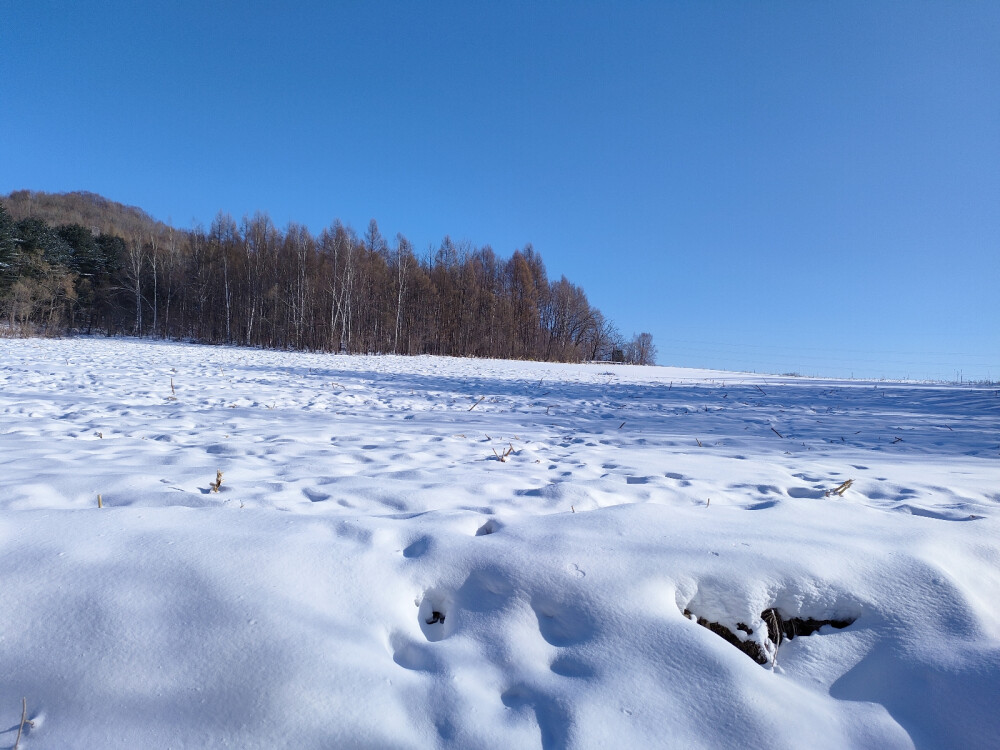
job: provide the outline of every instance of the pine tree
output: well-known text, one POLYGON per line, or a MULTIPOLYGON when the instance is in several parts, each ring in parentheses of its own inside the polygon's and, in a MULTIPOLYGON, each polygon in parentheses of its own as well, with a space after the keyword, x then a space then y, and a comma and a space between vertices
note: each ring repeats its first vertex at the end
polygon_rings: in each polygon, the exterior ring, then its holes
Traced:
POLYGON ((0 294, 5 293, 17 278, 18 273, 17 266, 18 244, 15 225, 4 204, 0 201, 0 294))

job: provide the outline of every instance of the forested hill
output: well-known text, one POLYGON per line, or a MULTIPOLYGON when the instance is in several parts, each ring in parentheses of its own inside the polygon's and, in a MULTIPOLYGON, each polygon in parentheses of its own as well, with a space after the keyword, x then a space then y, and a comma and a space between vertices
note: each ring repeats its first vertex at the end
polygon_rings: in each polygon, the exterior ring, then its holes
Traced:
POLYGON ((477 247, 445 237, 437 249, 418 256, 405 237, 384 238, 373 218, 362 236, 338 221, 315 236, 301 224, 278 228, 265 213, 257 213, 238 222, 221 212, 208 229, 180 230, 153 219, 143 211, 87 192, 56 194, 20 190, 0 198, 0 314, 8 333, 104 332, 277 348, 552 360, 615 359, 650 364, 656 355, 649 333, 625 340, 611 322, 589 302, 583 290, 563 277, 550 282, 541 256, 529 245, 502 259, 489 246, 477 247))

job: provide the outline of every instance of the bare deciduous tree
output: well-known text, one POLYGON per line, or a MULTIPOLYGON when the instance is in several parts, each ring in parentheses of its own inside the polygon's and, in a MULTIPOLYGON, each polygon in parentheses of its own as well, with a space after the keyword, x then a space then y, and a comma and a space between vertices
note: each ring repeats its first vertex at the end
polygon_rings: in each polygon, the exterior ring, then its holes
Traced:
POLYGON ((208 229, 176 230, 141 212, 84 192, 58 196, 22 191, 4 199, 12 207, 0 230, 0 312, 10 324, 69 327, 78 319, 90 329, 256 346, 355 352, 381 352, 559 360, 610 359, 617 350, 626 350, 629 362, 650 363, 656 359, 651 335, 643 332, 625 346, 615 326, 590 304, 583 290, 564 277, 550 283, 541 257, 529 244, 503 260, 492 249, 446 238, 419 258, 406 238, 398 234, 391 249, 373 219, 362 237, 338 221, 315 237, 303 225, 291 224, 282 232, 260 211, 238 223, 221 212, 208 229), (29 239, 39 248, 31 258, 23 252, 29 239), (60 221, 58 237, 45 222, 60 221))

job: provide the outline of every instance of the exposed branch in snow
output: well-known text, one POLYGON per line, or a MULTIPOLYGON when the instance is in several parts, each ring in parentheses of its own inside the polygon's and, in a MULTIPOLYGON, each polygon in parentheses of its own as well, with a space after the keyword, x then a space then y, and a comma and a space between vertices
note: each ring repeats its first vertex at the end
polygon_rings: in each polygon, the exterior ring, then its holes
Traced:
POLYGON ((27 720, 26 707, 26 698, 22 698, 22 715, 18 731, 13 750, 18 750, 19 744, 25 724, 30 728, 34 728, 34 723, 27 720))
POLYGON ((512 444, 509 443, 509 447, 503 451, 502 455, 496 452, 495 448, 493 448, 493 451, 498 460, 502 462, 506 462, 506 460, 514 451, 512 444))
POLYGON ((852 486, 854 479, 848 479, 836 488, 825 491, 824 496, 828 497, 834 494, 843 497, 845 491, 852 486))

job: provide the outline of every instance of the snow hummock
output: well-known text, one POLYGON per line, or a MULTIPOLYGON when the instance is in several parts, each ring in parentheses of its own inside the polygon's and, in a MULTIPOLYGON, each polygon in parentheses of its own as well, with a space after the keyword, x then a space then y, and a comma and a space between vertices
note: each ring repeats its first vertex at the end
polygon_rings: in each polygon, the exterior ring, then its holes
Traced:
POLYGON ((0 725, 6 746, 13 746, 25 697, 29 711, 20 747, 571 748, 641 747, 980 748, 995 746, 1000 729, 1000 392, 969 386, 786 378, 668 368, 292 353, 122 340, 0 340, 0 725), (854 620, 773 646, 760 613, 774 606, 786 617, 854 620), (761 644, 773 660, 763 666, 684 614, 685 610, 761 644))

